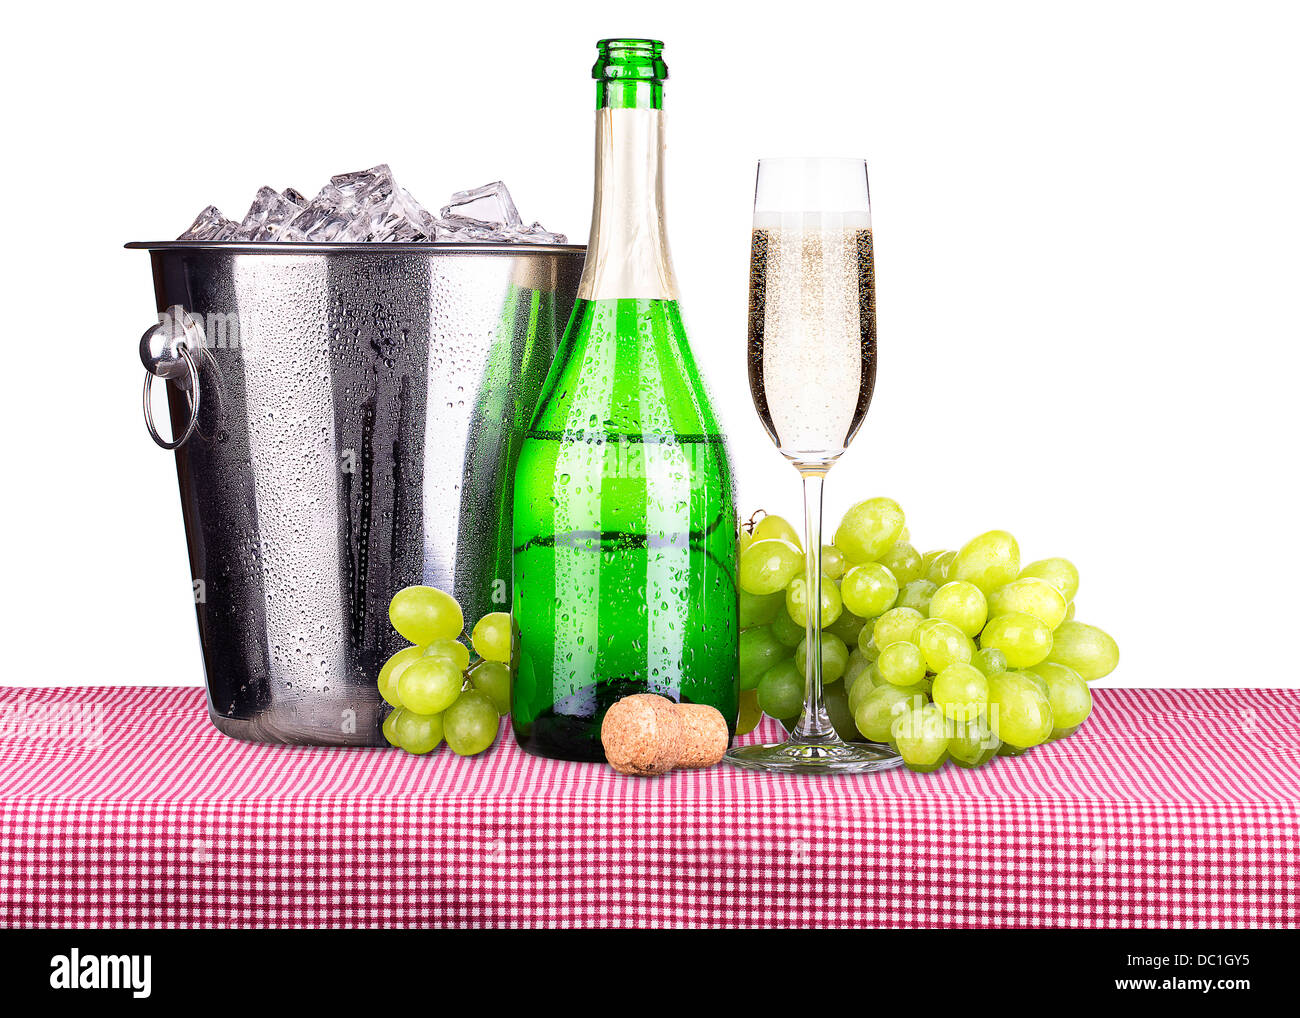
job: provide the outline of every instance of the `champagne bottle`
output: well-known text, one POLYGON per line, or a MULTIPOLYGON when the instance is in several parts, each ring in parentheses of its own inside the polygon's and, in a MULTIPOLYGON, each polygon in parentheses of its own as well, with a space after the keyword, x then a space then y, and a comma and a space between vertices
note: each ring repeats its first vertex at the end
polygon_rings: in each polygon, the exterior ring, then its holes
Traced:
POLYGON ((589 246, 575 306, 521 448, 514 489, 513 612, 520 642, 511 708, 516 739, 527 752, 561 759, 602 760, 600 726, 606 708, 625 695, 647 692, 719 708, 733 733, 738 709, 737 532, 734 485, 725 443, 683 329, 664 226, 662 177, 664 61, 657 41, 615 38, 598 43, 595 196, 589 246))

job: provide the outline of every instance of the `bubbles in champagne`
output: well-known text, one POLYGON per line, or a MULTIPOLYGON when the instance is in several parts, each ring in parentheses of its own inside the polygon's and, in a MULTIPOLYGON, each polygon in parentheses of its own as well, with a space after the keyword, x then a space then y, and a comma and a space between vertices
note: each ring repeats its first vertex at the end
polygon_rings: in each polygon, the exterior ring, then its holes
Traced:
POLYGON ((783 453, 799 464, 829 464, 844 451, 866 414, 875 382, 875 318, 874 267, 869 216, 865 213, 756 214, 751 257, 749 343, 749 377, 755 405, 767 430, 783 453))

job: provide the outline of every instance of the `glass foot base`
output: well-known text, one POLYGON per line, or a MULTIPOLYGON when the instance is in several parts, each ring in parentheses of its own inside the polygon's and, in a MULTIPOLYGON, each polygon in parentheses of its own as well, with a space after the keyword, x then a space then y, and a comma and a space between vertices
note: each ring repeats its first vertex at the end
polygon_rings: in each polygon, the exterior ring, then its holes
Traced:
POLYGON ((748 769, 787 773, 830 774, 866 773, 891 769, 901 765, 902 761, 895 751, 884 745, 835 742, 823 744, 813 744, 790 741, 786 743, 742 746, 730 749, 724 758, 729 764, 748 769))

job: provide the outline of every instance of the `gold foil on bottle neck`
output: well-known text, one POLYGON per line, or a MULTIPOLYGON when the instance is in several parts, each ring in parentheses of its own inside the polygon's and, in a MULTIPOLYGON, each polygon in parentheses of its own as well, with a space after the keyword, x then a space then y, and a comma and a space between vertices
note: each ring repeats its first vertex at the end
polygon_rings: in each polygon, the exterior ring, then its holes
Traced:
POLYGON ((604 108, 597 110, 595 199, 588 251, 578 293, 579 298, 589 300, 628 298, 676 300, 677 292, 664 226, 663 175, 664 129, 662 110, 634 108, 604 108))

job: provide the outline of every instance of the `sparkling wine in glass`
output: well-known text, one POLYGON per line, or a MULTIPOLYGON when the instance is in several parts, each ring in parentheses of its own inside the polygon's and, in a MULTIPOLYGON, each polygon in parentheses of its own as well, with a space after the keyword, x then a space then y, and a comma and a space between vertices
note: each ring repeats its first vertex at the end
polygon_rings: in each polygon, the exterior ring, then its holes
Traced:
POLYGON ((751 392, 758 415, 773 442, 802 476, 805 501, 805 590, 807 600, 805 694, 801 716, 785 743, 736 747, 727 754, 728 761, 742 767, 785 772, 856 773, 897 767, 901 761, 889 747, 841 741, 831 724, 823 702, 821 667, 822 566, 822 492, 825 475, 846 449, 866 415, 874 387, 876 360, 874 265, 866 164, 858 159, 792 158, 760 160, 758 167, 751 252, 748 367, 751 392))

